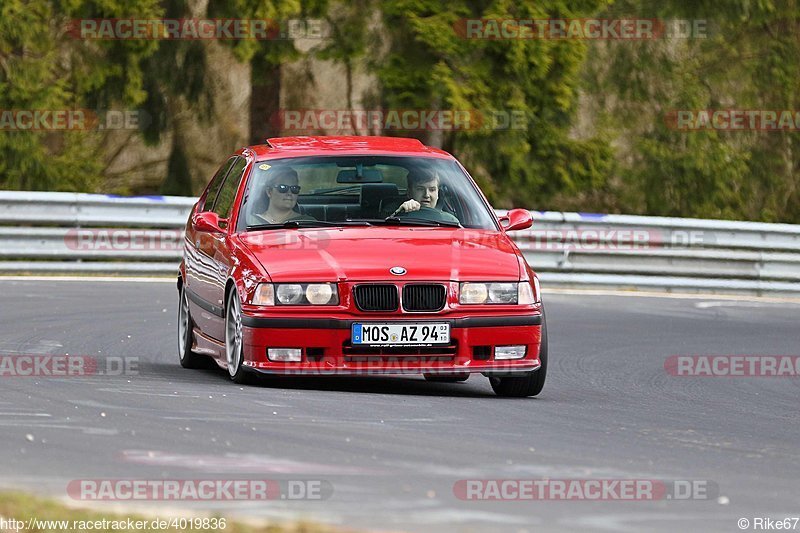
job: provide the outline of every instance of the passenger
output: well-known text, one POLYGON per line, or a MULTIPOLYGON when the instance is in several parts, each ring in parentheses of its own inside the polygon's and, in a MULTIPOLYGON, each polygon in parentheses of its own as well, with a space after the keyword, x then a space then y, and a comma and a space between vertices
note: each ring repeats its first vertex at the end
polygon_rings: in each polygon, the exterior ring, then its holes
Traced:
POLYGON ((277 169, 269 178, 265 191, 267 207, 263 213, 252 213, 248 221, 249 225, 266 224, 280 224, 292 220, 316 220, 315 218, 296 211, 297 201, 301 188, 298 184, 298 175, 296 171, 287 167, 277 169))

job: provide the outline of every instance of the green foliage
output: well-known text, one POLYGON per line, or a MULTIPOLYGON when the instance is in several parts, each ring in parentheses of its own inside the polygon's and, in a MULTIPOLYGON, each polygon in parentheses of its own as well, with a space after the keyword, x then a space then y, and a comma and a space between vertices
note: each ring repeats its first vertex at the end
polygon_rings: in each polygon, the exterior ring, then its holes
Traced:
POLYGON ((592 187, 601 187, 609 175, 612 153, 599 137, 575 138, 569 134, 576 110, 581 68, 586 56, 586 46, 584 42, 534 39, 470 39, 457 30, 465 19, 518 19, 577 18, 591 16, 606 5, 603 0, 572 3, 556 0, 540 2, 512 2, 499 0, 484 2, 452 2, 400 0, 383 6, 385 26, 391 39, 391 50, 378 69, 386 107, 467 111, 484 118, 481 126, 447 132, 441 136, 441 146, 456 153, 472 171, 497 208, 518 205, 548 207, 554 195, 561 193, 576 194, 592 187), (507 117, 520 115, 526 119, 505 127, 507 117))
MULTIPOLYGON (((0 109, 7 113, 33 109, 60 109, 72 98, 68 80, 61 78, 58 66, 58 53, 46 22, 53 18, 52 6, 46 3, 29 4, 12 1, 0 4, 0 98, 0 109)), ((84 167, 76 160, 64 159, 64 149, 58 151, 63 160, 59 164, 51 159, 51 153, 48 149, 48 137, 45 133, 24 131, 5 131, 0 134, 0 187, 16 189, 48 189, 61 183, 75 170, 81 175, 96 173, 96 169, 89 162, 84 167)), ((72 146, 79 145, 79 135, 71 134, 65 140, 72 146)))
MULTIPOLYGON (((729 2, 666 0, 477 0, 455 1, 431 0, 335 0, 238 0, 210 3, 206 14, 192 14, 190 0, 5 0, 0 3, 0 110, 140 108, 149 116, 141 132, 146 143, 155 144, 176 125, 176 102, 187 102, 195 119, 209 121, 215 105, 207 73, 209 48, 221 44, 191 41, 118 40, 78 41, 64 31, 68 20, 86 18, 186 18, 194 16, 274 20, 324 18, 330 24, 331 40, 309 53, 345 65, 346 79, 328 81, 345 85, 350 100, 355 72, 365 68, 379 79, 380 103, 384 108, 470 112, 469 127, 452 131, 386 132, 399 135, 416 135, 455 154, 474 175, 496 207, 526 206, 535 208, 800 222, 800 137, 797 132, 676 131, 668 119, 675 110, 730 109, 800 110, 800 11, 795 0, 733 0, 729 2), (533 39, 465 39, 462 19, 533 19, 589 17, 623 18, 708 19, 708 38, 643 41, 594 41, 533 39)), ((1 131, 0 136, 0 188, 89 191, 98 186, 104 166, 102 131, 1 131)), ((239 61, 251 62, 253 86, 279 82, 277 66, 304 56, 290 39, 225 41, 239 61)), ((161 191, 177 194, 190 192, 186 154, 175 143, 161 191)))
POLYGON ((622 17, 632 14, 653 17, 708 20, 709 29, 707 38, 665 40, 637 45, 623 42, 593 45, 593 51, 603 60, 587 66, 584 87, 597 104, 596 115, 616 141, 619 182, 611 195, 614 200, 601 207, 634 213, 793 222, 800 222, 800 146, 797 132, 763 132, 677 131, 668 127, 665 118, 672 110, 737 109, 742 110, 797 110, 800 105, 800 15, 795 1, 779 0, 687 3, 678 1, 655 2, 618 0, 607 14, 622 17))
MULTIPOLYGON (((233 0, 226 2, 210 3, 208 16, 212 18, 234 18, 268 20, 272 22, 271 29, 280 27, 282 31, 287 31, 286 21, 291 18, 296 18, 300 16, 302 7, 300 0, 233 0)), ((285 39, 263 40, 248 39, 231 42, 238 60, 248 61, 257 56, 261 59, 266 58, 271 61, 277 63, 293 53, 293 48, 290 40, 285 39)))
MULTIPOLYGON (((131 10, 146 16, 158 13, 152 0, 119 1, 109 0, 98 3, 92 1, 4 0, 0 5, 0 110, 15 113, 34 110, 77 110, 87 108, 108 109, 111 103, 138 104, 146 97, 142 87, 143 74, 137 61, 152 51, 153 43, 124 41, 99 41, 88 44, 73 40, 65 30, 68 20, 88 16, 123 17, 131 10)), ((0 131, 0 188, 12 189, 80 191, 91 190, 100 178, 103 162, 95 155, 101 138, 97 132, 77 131, 38 131, 28 130, 0 131)))

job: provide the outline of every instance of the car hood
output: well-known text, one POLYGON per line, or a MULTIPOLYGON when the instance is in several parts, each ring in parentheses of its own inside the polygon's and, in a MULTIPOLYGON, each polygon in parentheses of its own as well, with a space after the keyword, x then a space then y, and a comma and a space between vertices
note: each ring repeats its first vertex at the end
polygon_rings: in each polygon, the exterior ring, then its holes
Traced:
POLYGON ((377 227, 346 227, 342 228, 275 230, 250 232, 241 235, 241 240, 266 270, 273 282, 306 281, 364 281, 394 279, 402 280, 457 281, 520 280, 520 264, 516 248, 505 234, 495 231, 443 228, 377 227), (389 270, 396 266, 404 267, 408 273, 403 276, 393 276, 389 270))

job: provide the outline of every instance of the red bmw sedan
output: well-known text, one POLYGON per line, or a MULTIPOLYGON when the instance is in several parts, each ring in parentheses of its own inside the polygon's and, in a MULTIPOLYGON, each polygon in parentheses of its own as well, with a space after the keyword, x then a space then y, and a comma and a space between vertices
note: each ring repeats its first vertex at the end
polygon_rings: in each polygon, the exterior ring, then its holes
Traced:
POLYGON ((540 394, 545 381, 547 362, 546 324, 538 280, 507 233, 532 226, 530 212, 515 208, 499 219, 463 166, 451 155, 412 139, 380 137, 289 137, 269 139, 265 144, 243 148, 223 163, 192 210, 185 231, 185 248, 177 283, 179 293, 178 342, 180 363, 187 368, 199 367, 209 356, 239 384, 258 374, 344 375, 422 374, 430 381, 463 381, 473 374, 485 375, 499 396, 525 397, 540 394))

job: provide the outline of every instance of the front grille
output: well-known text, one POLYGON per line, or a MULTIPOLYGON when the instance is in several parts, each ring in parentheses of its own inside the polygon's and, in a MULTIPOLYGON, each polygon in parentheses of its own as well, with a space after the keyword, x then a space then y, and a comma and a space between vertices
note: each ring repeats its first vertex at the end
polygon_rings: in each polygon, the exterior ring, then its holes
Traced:
POLYGON ((368 285, 359 285, 354 288, 354 296, 356 305, 360 311, 396 311, 399 305, 398 298, 398 292, 396 286, 389 284, 372 284, 368 285))
POLYGON ((404 310, 414 312, 432 312, 441 310, 444 307, 446 298, 446 289, 443 285, 425 284, 410 284, 403 287, 403 306, 404 310))

